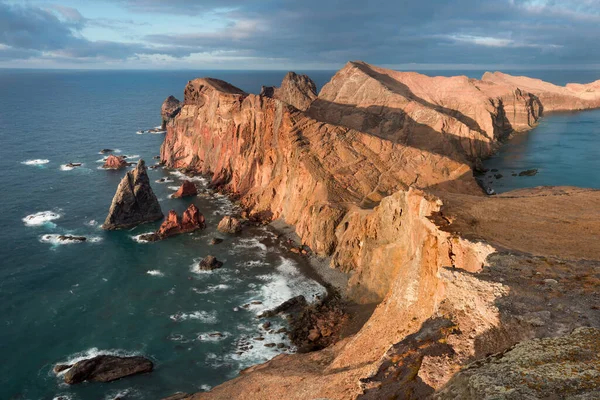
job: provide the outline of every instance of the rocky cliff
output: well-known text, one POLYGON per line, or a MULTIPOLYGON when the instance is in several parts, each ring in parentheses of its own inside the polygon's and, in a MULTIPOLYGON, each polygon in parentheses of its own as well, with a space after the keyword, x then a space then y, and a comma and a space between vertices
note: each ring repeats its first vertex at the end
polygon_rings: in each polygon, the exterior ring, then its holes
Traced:
MULTIPOLYGON (((593 243, 597 216, 585 212, 587 204, 598 204, 599 192, 556 189, 526 191, 493 199, 484 196, 474 181, 470 165, 476 160, 490 155, 506 135, 534 127, 546 107, 542 91, 531 92, 508 81, 475 80, 464 77, 429 77, 414 73, 401 73, 354 61, 338 72, 304 111, 284 101, 295 96, 253 95, 215 79, 197 79, 187 84, 183 108, 169 126, 160 154, 168 167, 182 168, 212 175, 212 185, 237 197, 250 215, 283 220, 295 226, 298 236, 318 255, 331 256, 331 265, 350 274, 346 297, 360 303, 379 303, 361 331, 320 352, 279 357, 244 372, 241 376, 195 398, 333 398, 424 398, 443 388, 462 366, 530 338, 565 334, 579 325, 600 326, 600 314, 588 303, 597 301, 598 261, 573 261, 573 248, 562 240, 577 231, 587 232, 578 236, 587 244, 593 243), (552 247, 552 258, 540 250, 552 247), (518 220, 519 232, 510 237, 518 220), (539 229, 549 222, 553 229, 539 229)), ((578 247, 588 260, 600 259, 600 251, 595 245, 578 247)))
POLYGON ((306 111, 312 102, 316 99, 317 95, 316 85, 314 83, 307 75, 299 75, 293 72, 288 72, 284 78, 280 87, 262 87, 260 95, 280 100, 295 107, 300 110, 306 111))

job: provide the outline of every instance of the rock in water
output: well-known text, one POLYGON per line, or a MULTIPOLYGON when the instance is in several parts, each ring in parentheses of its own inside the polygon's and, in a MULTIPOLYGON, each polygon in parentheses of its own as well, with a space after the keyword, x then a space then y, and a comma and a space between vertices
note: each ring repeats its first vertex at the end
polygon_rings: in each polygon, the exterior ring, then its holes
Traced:
POLYGON ((156 232, 150 234, 142 235, 139 239, 150 241, 157 241, 179 234, 193 232, 193 231, 205 228, 205 218, 193 203, 184 212, 181 221, 175 210, 170 211, 167 217, 156 232))
POLYGON ((229 216, 225 216, 219 223, 217 229, 222 232, 226 233, 230 233, 232 234, 240 232, 242 229, 242 224, 237 218, 229 216))
POLYGON ((197 267, 201 270, 212 270, 217 269, 222 267, 223 264, 224 263, 216 259, 216 257, 209 255, 210 256, 206 256, 203 260, 202 259, 197 267))
POLYGON ((161 128, 162 130, 166 129, 167 123, 173 119, 179 112, 181 110, 182 104, 178 99, 171 95, 163 102, 161 109, 161 113, 162 121, 161 128))
POLYGON ((64 379, 67 384, 77 384, 85 381, 108 382, 132 375, 151 372, 153 369, 153 363, 149 360, 141 356, 129 357, 123 357, 107 355, 102 355, 80 361, 73 365, 64 375, 64 379))
POLYGON ((102 227, 109 230, 129 228, 142 223, 153 222, 163 217, 159 202, 151 188, 144 160, 140 159, 135 169, 127 173, 120 183, 114 197, 107 217, 102 227))
POLYGON ((197 194, 198 192, 196 186, 190 181, 184 181, 180 188, 177 191, 177 192, 172 195, 172 198, 179 198, 198 195, 197 194))
POLYGON ((121 169, 127 166, 129 164, 125 161, 125 157, 121 156, 115 156, 111 154, 107 158, 103 166, 104 169, 112 169, 116 170, 121 169))

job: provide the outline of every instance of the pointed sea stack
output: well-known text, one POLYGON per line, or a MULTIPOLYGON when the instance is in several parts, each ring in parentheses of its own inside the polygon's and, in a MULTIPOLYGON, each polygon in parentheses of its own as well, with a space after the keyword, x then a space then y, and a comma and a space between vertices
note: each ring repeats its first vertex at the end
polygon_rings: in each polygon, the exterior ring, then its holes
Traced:
POLYGON ((161 129, 165 131, 167 123, 173 119, 179 112, 181 110, 182 104, 178 99, 171 95, 163 102, 161 109, 161 116, 162 118, 161 129))
POLYGON ((127 173, 120 183, 114 197, 107 217, 102 227, 107 230, 124 229, 132 227, 142 223, 152 222, 164 218, 157 198, 151 188, 144 160, 140 159, 135 169, 127 173))
POLYGON ((171 210, 166 218, 156 232, 147 234, 141 235, 139 239, 151 242, 162 240, 168 237, 184 233, 188 233, 205 228, 205 218, 203 215, 194 204, 190 204, 188 208, 184 211, 181 220, 175 210, 171 210))

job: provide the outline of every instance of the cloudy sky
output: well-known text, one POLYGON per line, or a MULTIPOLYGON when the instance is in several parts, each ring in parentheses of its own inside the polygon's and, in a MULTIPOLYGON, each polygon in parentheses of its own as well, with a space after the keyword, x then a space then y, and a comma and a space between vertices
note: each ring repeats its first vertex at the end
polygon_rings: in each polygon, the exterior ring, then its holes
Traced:
POLYGON ((349 60, 363 60, 378 65, 401 68, 416 66, 420 68, 506 68, 510 67, 595 68, 600 67, 600 0, 418 0, 161 0, 24 0, 18 1, 0 0, 0 67, 57 68, 250 69, 336 69, 349 60))

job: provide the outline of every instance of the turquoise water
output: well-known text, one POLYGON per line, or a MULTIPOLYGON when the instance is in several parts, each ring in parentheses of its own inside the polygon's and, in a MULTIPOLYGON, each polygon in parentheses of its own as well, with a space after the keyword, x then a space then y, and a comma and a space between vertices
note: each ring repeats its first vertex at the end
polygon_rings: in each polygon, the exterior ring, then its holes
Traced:
MULTIPOLYGON (((137 135, 136 131, 160 124, 160 104, 169 93, 181 97, 186 81, 204 73, 184 72, 44 72, 0 71, 0 170, 4 171, 0 214, 0 399, 52 399, 60 395, 73 399, 112 399, 119 393, 133 399, 159 398, 179 391, 200 391, 234 377, 239 370, 274 356, 281 351, 264 347, 262 343, 285 341, 281 334, 268 336, 251 350, 239 355, 238 340, 261 334, 256 314, 302 292, 310 297, 324 291, 322 286, 305 275, 302 259, 284 250, 272 231, 262 228, 250 228, 216 246, 207 245, 220 218, 233 207, 225 197, 209 194, 191 199, 169 199, 181 177, 163 169, 149 170, 148 174, 165 215, 171 208, 181 212, 193 201, 207 218, 208 229, 196 234, 184 235, 155 243, 138 243, 131 237, 156 229, 159 223, 139 227, 131 231, 106 232, 100 229, 116 188, 124 173, 97 169, 102 165, 99 150, 106 148, 116 149, 133 160, 143 157, 149 165, 154 163, 164 136, 153 134, 137 135), (105 384, 66 386, 50 371, 55 363, 101 352, 144 355, 155 361, 155 372, 105 384), (222 269, 209 273, 194 273, 193 264, 210 253, 226 263, 222 269), (64 233, 88 236, 94 242, 58 245, 43 238, 64 233), (61 217, 35 226, 27 226, 22 218, 47 210, 61 217), (84 166, 70 171, 60 167, 69 162, 82 162, 84 166), (251 301, 262 301, 246 310, 242 306, 251 301), (164 176, 172 179, 172 183, 155 183, 164 176), (31 160, 49 160, 42 165, 31 160), (222 337, 208 336, 218 331, 222 337)), ((247 90, 258 91, 261 84, 277 84, 285 73, 214 73, 209 74, 229 80, 247 90)), ((273 320, 275 329, 284 321, 273 320)))
MULTIPOLYGON (((191 199, 169 199, 180 177, 162 169, 148 171, 165 215, 171 208, 181 212, 193 201, 207 218, 208 229, 196 234, 184 235, 156 243, 138 243, 133 236, 154 230, 159 224, 144 225, 130 231, 105 232, 98 227, 104 220, 115 190, 124 172, 100 170, 101 148, 113 148, 135 160, 142 156, 150 166, 164 138, 160 135, 135 133, 160 124, 160 104, 170 93, 180 98, 187 81, 201 75, 222 78, 245 90, 257 93, 262 85, 278 85, 286 72, 248 72, 200 71, 140 72, 22 71, 0 70, 0 168, 3 180, 0 211, 0 399, 52 399, 60 395, 72 399, 112 399, 119 393, 133 399, 158 398, 180 391, 201 391, 234 377, 239 370, 277 355, 279 351, 256 344, 252 350, 238 355, 240 339, 257 337, 261 332, 256 314, 302 292, 310 297, 324 290, 313 278, 302 259, 285 251, 273 232, 265 228, 251 228, 217 246, 208 246, 220 217, 234 207, 226 198, 210 193, 191 199), (99 353, 141 354, 155 361, 155 372, 106 384, 93 383, 67 387, 51 371, 53 364, 99 353), (226 263, 221 270, 203 274, 194 272, 194 262, 211 253, 226 263), (44 235, 79 234, 94 240, 89 243, 57 245, 44 235), (28 216, 45 211, 55 213, 59 217, 31 227, 22 220, 28 216), (60 167, 69 162, 83 162, 84 166, 70 171, 60 167), (155 183, 164 176, 172 179, 172 183, 155 183), (252 301, 262 302, 246 308, 240 307, 252 301), (222 336, 209 336, 218 331, 222 336)), ((539 167, 538 176, 515 179, 516 184, 532 185, 545 178, 544 184, 597 185, 598 111, 546 117, 538 129, 511 142, 497 157, 488 161, 508 171, 539 167)), ((560 83, 598 79, 596 72, 528 71, 530 75, 560 83)), ((309 72, 320 88, 334 72, 309 72)), ((264 343, 284 341, 281 335, 270 335, 264 343)), ((432 74, 455 75, 457 71, 428 71, 432 74)), ((511 183, 506 172, 497 185, 511 183)), ((480 77, 483 71, 466 71, 469 76, 480 77)), ((275 328, 284 322, 273 320, 275 328)))
POLYGON ((484 183, 499 193, 516 189, 539 186, 565 185, 594 188, 600 188, 600 117, 600 109, 574 113, 554 113, 544 116, 538 127, 527 133, 518 134, 506 143, 497 154, 484 162, 485 167, 490 170, 483 179, 484 183), (537 175, 532 176, 517 176, 522 170, 538 169, 537 175), (493 175, 503 175, 498 179, 493 175))

